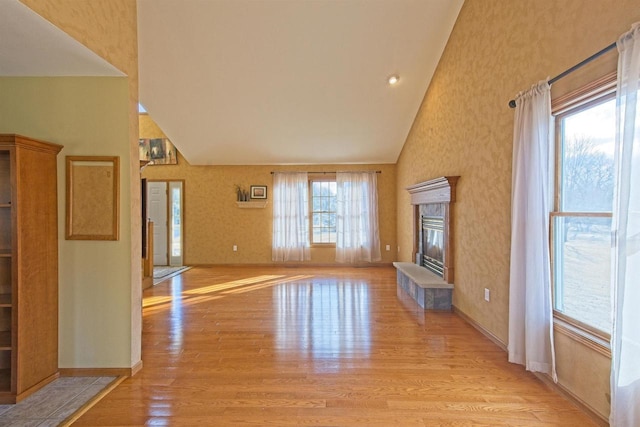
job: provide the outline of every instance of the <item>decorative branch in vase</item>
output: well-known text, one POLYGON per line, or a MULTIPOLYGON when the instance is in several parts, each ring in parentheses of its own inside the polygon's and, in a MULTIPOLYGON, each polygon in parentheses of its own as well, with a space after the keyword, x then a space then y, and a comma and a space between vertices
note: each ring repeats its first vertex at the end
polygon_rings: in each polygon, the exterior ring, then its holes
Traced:
POLYGON ((250 196, 249 191, 245 190, 242 186, 235 184, 235 189, 237 197, 237 201, 248 201, 250 200, 250 196))

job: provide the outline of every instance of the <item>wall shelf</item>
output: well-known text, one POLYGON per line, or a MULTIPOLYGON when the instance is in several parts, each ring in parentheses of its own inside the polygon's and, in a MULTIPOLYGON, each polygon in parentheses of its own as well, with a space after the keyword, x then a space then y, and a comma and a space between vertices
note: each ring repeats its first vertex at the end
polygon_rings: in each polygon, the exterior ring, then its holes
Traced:
POLYGON ((267 200, 262 200, 264 201, 236 201, 237 206, 240 208, 265 208, 268 202, 267 200))

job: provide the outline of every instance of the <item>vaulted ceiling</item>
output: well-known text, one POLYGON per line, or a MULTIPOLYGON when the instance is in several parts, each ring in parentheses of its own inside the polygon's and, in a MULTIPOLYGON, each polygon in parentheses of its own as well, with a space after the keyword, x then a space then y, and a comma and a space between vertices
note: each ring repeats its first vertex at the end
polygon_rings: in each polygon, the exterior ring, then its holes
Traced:
POLYGON ((124 76, 124 74, 106 61, 23 4, 17 0, 1 0, 0 7, 0 76, 20 77, 49 76, 124 76))
MULTIPOLYGON (((308 164, 395 163, 407 136, 464 0, 138 0, 139 76, 140 102, 191 164, 241 165, 264 164, 308 164), (399 75, 400 81, 392 86, 387 83, 390 75, 399 75)), ((2 0, 0 19, 0 76, 122 76, 121 72, 16 0, 2 0)))
POLYGON ((191 164, 224 164, 228 165, 285 164, 395 163, 402 148, 464 0, 138 0, 138 17, 140 102, 191 164), (396 73, 401 79, 393 86, 388 84, 388 77, 396 73))

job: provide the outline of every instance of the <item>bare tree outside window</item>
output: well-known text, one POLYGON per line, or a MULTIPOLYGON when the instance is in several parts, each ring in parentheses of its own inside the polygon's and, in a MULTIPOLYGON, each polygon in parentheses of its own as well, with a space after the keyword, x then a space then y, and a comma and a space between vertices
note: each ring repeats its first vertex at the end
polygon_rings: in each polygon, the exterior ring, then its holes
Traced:
POLYGON ((610 283, 610 250, 611 215, 614 185, 614 170, 613 147, 615 136, 615 100, 604 99, 589 106, 566 112, 555 119, 559 122, 557 140, 559 145, 557 160, 556 208, 552 214, 553 250, 554 309, 558 313, 581 324, 607 334, 611 328, 610 283))

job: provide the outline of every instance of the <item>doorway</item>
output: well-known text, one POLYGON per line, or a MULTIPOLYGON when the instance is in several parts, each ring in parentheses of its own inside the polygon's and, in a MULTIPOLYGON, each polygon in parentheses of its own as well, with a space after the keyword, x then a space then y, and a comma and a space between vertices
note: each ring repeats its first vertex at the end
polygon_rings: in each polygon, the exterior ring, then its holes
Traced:
POLYGON ((154 223, 153 240, 154 266, 183 266, 184 235, 183 228, 183 181, 147 181, 147 210, 149 218, 154 223))

